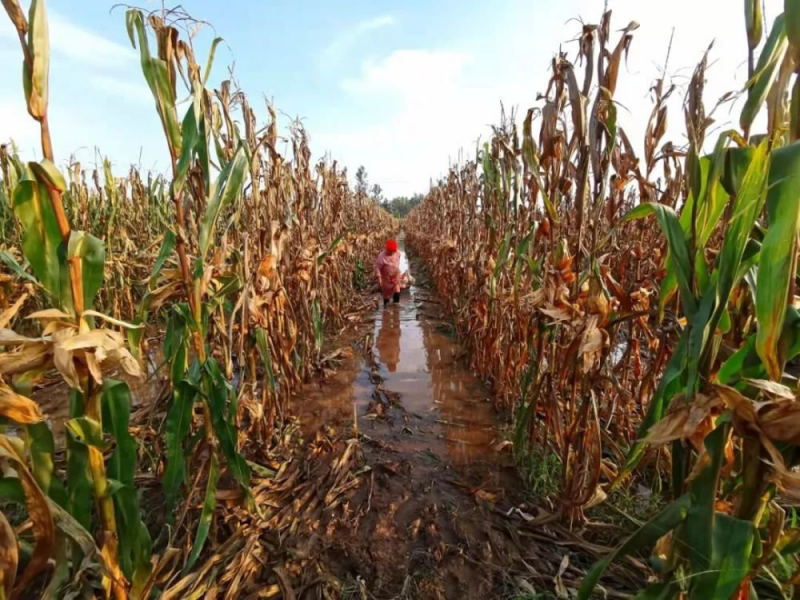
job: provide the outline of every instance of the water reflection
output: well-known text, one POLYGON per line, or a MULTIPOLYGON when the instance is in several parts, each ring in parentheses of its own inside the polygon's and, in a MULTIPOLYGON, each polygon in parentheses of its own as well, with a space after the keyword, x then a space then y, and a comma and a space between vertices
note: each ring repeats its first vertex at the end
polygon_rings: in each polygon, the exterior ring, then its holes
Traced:
MULTIPOLYGON (((384 388, 400 394, 403 408, 416 416, 418 422, 422 421, 422 429, 439 432, 436 438, 437 443, 444 442, 446 451, 451 461, 464 464, 485 456, 494 437, 494 419, 490 403, 485 401, 489 394, 486 388, 459 358, 462 352, 458 343, 441 330, 442 323, 418 311, 415 299, 417 289, 413 287, 404 296, 399 306, 391 306, 383 310, 376 321, 375 348, 385 379, 384 388)), ((416 443, 425 444, 432 440, 416 438, 416 443)))
POLYGON ((389 372, 394 373, 397 369, 397 365, 400 361, 400 355, 401 347, 400 340, 401 336, 400 325, 400 314, 401 308, 397 305, 390 305, 384 309, 380 320, 378 332, 376 339, 376 346, 380 362, 386 366, 389 372))

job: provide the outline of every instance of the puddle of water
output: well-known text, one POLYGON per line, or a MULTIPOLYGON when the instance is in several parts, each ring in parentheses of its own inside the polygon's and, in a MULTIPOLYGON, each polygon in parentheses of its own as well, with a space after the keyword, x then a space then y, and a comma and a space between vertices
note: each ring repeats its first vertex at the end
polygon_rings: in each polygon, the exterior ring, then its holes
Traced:
POLYGON ((461 357, 463 353, 458 343, 443 333, 443 321, 434 316, 426 290, 413 286, 402 294, 400 303, 377 309, 372 330, 374 364, 357 356, 341 366, 336 374, 323 381, 306 386, 301 402, 300 413, 305 429, 311 433, 323 425, 352 427, 355 411, 360 432, 380 440, 405 455, 422 452, 436 454, 452 463, 464 465, 490 458, 495 437, 495 422, 488 389, 470 370, 461 357), (376 410, 376 392, 384 402, 397 396, 396 407, 376 410))

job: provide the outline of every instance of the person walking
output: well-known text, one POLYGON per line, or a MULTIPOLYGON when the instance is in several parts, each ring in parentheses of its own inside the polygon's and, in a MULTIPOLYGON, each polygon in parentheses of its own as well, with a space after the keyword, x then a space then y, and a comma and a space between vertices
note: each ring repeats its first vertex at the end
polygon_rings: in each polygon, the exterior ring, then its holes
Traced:
POLYGON ((382 293, 384 307, 386 307, 391 299, 395 303, 399 303, 401 287, 403 282, 407 276, 407 266, 405 266, 406 272, 402 271, 401 262, 402 254, 398 251, 397 240, 391 239, 387 241, 384 251, 378 255, 375 266, 375 270, 382 293))

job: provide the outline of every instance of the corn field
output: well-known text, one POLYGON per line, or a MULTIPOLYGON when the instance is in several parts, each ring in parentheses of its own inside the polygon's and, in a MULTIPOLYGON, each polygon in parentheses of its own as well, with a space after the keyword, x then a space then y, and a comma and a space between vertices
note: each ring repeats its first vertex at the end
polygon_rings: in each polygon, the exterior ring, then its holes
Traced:
POLYGON ((24 66, 24 103, 41 130, 41 160, 23 163, 10 145, 0 146, 0 226, 2 230, 0 288, 0 387, 2 499, 25 513, 22 529, 0 513, 3 552, 0 596, 149 598, 169 587, 168 582, 192 571, 208 539, 222 484, 249 509, 268 517, 256 502, 257 484, 270 470, 273 445, 281 442, 292 395, 320 363, 325 334, 344 325, 355 297, 354 276, 357 264, 367 264, 396 226, 395 219, 349 188, 345 172, 332 163, 311 164, 307 135, 298 123, 291 128, 291 159, 280 154, 276 112, 270 106, 267 125, 261 126, 245 95, 227 80, 215 91, 205 88, 219 39, 214 41, 205 64, 197 63, 191 43, 178 28, 189 16, 173 11, 164 18, 132 9, 124 15, 131 41, 140 53, 142 74, 151 91, 173 167, 170 179, 137 171, 113 174, 107 159, 100 173, 73 162, 63 171, 56 166, 48 120, 49 41, 44 0, 33 0, 27 17, 15 0, 2 3, 19 35, 24 66), (157 361, 168 372, 168 383, 157 399, 159 422, 133 427, 131 386, 157 361), (37 388, 56 373, 69 388, 67 415, 59 436, 37 402, 37 388), (137 488, 153 483, 161 488, 159 505, 144 507, 137 488), (185 115, 177 115, 176 98, 188 92, 192 100, 185 115))
POLYGON ((797 247, 800 217, 800 2, 786 0, 785 11, 771 25, 763 22, 759 1, 744 1, 749 77, 738 129, 712 134, 715 108, 703 97, 708 55, 696 66, 683 101, 686 148, 667 139, 667 98, 677 91, 661 78, 652 87, 653 106, 638 156, 623 126, 614 96, 625 56, 635 44, 635 22, 616 33, 608 11, 597 25, 584 24, 579 41, 578 66, 563 53, 554 58, 541 106, 528 110, 520 129, 514 116, 505 117, 471 160, 450 170, 406 220, 409 244, 430 266, 439 295, 446 300, 470 352, 473 367, 493 383, 499 403, 514 412, 514 451, 520 459, 534 451, 559 457, 560 475, 557 509, 541 522, 564 520, 576 526, 614 490, 640 479, 663 495, 667 505, 589 571, 577 597, 588 599, 608 566, 633 554, 653 551, 654 576, 638 598, 797 598, 800 575, 797 514, 800 419, 797 374, 797 247), (757 114, 767 112, 767 131, 751 131, 757 114))
MULTIPOLYGON (((523 114, 505 113, 472 159, 451 167, 402 223, 349 183, 347 171, 331 159, 313 163, 307 133, 298 121, 282 136, 273 105, 262 122, 233 79, 208 88, 220 37, 203 50, 194 46, 194 21, 183 9, 124 12, 124 23, 163 131, 170 169, 166 176, 132 168, 114 174, 109 158, 94 169, 52 153, 59 131, 48 120, 50 37, 45 0, 31 0, 27 13, 16 0, 2 4, 19 37, 23 87, 17 95, 40 132, 40 155, 26 163, 11 142, 0 150, 0 598, 374 598, 359 575, 352 596, 311 555, 312 541, 334 532, 331 513, 355 529, 372 507, 377 465, 394 477, 402 467, 366 461, 369 445, 396 452, 360 429, 358 413, 345 439, 319 432, 301 453, 296 415, 307 382, 346 360, 349 350, 330 351, 338 336, 375 305, 368 295, 374 258, 401 228, 453 323, 474 372, 491 384, 496 413, 507 417, 514 464, 520 473, 538 463, 557 466, 546 510, 524 517, 526 529, 584 540, 601 508, 631 486, 645 487, 658 505, 631 529, 602 537, 614 547, 590 543, 580 583, 568 594, 562 580, 569 561, 546 577, 558 598, 714 599, 800 598, 800 358, 799 236, 800 232, 800 0, 785 0, 784 12, 767 24, 759 0, 744 0, 746 31, 740 32, 748 74, 736 128, 719 132, 714 116, 735 94, 710 102, 704 95, 710 53, 701 56, 683 95, 682 114, 669 114, 669 100, 681 93, 664 75, 649 89, 653 104, 642 141, 630 139, 615 97, 628 53, 635 51, 637 24, 614 29, 610 10, 596 24, 582 23, 576 58, 559 51, 539 103, 523 114), (625 564, 638 570, 637 590, 613 591, 625 564), (287 538, 304 541, 291 551, 293 562, 281 562, 287 538), (683 122, 682 141, 670 139, 669 119, 683 122)), ((484 558, 493 569, 518 573, 519 558, 484 558)), ((373 397, 400 398, 383 388, 371 355, 373 397)), ((499 531, 518 526, 497 507, 483 519, 505 518, 499 531)), ((382 343, 401 361, 390 330, 381 330, 382 343)), ((409 575, 398 598, 443 597, 413 594, 409 575)), ((475 503, 496 496, 474 488, 475 503)), ((403 433, 411 435, 412 416, 404 414, 403 433)), ((370 353, 369 334, 354 345, 370 353)), ((443 542, 430 555, 448 555, 443 542)))

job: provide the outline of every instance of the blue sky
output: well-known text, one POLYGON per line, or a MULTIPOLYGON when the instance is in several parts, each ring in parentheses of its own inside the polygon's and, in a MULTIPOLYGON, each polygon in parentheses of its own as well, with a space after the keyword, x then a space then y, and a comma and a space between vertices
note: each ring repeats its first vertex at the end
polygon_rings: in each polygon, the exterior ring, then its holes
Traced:
MULTIPOLYGON (((457 0, 355 1, 287 0, 181 0, 181 5, 197 18, 210 22, 225 42, 218 53, 212 85, 227 77, 229 63, 259 116, 266 117, 264 96, 288 117, 302 117, 316 158, 328 152, 352 173, 363 163, 372 181, 380 184, 388 197, 426 191, 430 179, 440 176, 463 149, 471 156, 477 137, 488 135, 488 125, 498 119, 501 101, 523 114, 547 84, 549 62, 560 45, 574 58, 576 47, 571 41, 581 28, 575 17, 596 23, 603 9, 603 0, 457 0)), ((95 148, 112 160, 116 174, 123 174, 131 162, 161 171, 167 169, 165 147, 157 115, 124 28, 124 11, 106 0, 47 0, 51 21, 51 126, 57 161, 66 161, 72 155, 89 167, 96 161, 95 148)), ((622 105, 620 119, 634 139, 638 139, 651 109, 647 89, 660 70, 673 26, 677 26, 670 68, 677 84, 683 85, 703 50, 716 38, 708 94, 709 99, 745 84, 745 45, 741 2, 732 0, 674 0, 668 3, 631 0, 610 0, 615 31, 634 19, 642 26, 636 31, 627 68, 622 71, 617 97, 622 105)), ((36 157, 36 127, 25 111, 21 85, 21 56, 14 31, 4 14, 0 18, 0 141, 14 138, 26 158, 36 157)), ((195 41, 197 56, 204 57, 214 32, 203 30, 195 41)), ((767 0, 768 19, 774 18, 783 2, 767 0)), ((720 112, 720 126, 738 116, 720 112)), ((683 121, 680 111, 672 110, 673 125, 683 121)), ((160 3, 145 0, 145 7, 158 8, 160 3)))

